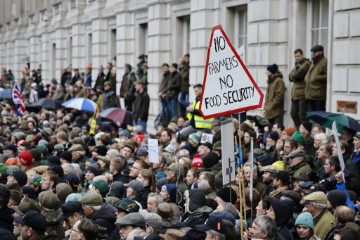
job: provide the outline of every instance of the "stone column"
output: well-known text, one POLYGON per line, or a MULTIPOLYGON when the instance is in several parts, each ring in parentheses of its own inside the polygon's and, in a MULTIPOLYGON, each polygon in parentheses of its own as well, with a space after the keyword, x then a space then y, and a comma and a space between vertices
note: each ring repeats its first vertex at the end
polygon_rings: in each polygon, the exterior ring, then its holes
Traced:
POLYGON ((95 19, 92 23, 92 50, 93 70, 92 75, 94 80, 98 74, 98 66, 103 65, 105 69, 106 68, 107 56, 107 35, 106 20, 104 19, 95 19))
POLYGON ((37 36, 31 36, 29 39, 29 48, 30 66, 30 70, 33 69, 37 69, 41 63, 41 44, 40 46, 41 37, 37 36))
POLYGON ((25 62, 21 60, 28 55, 28 48, 29 42, 27 39, 23 38, 18 38, 15 40, 14 47, 14 53, 13 51, 14 57, 13 62, 14 64, 13 73, 15 77, 16 81, 17 80, 21 79, 22 73, 21 75, 21 70, 23 70, 25 66, 25 62))
MULTIPOLYGON (((148 63, 150 68, 148 72, 148 93, 151 99, 150 104, 149 114, 155 117, 159 114, 160 108, 159 98, 157 94, 159 85, 162 75, 162 70, 161 65, 165 62, 171 64, 172 60, 171 55, 171 30, 170 23, 169 19, 171 15, 167 8, 167 5, 163 3, 157 3, 149 6, 148 7, 148 63)), ((151 125, 151 121, 149 119, 149 125, 151 125)))
POLYGON ((85 30, 84 25, 80 24, 77 24, 72 26, 72 62, 73 66, 79 68, 80 72, 84 71, 84 70, 89 63, 86 61, 85 50, 85 30))
POLYGON ((51 74, 52 60, 51 56, 52 52, 52 45, 49 40, 49 34, 47 33, 42 33, 40 43, 41 53, 42 75, 43 81, 50 81, 52 77, 51 74))

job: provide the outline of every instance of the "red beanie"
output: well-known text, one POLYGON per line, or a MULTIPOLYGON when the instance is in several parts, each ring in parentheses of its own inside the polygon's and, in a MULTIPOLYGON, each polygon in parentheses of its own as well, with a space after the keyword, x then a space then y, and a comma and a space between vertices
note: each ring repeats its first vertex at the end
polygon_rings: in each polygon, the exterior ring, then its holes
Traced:
POLYGON ((199 168, 204 168, 203 162, 199 154, 195 154, 192 162, 192 168, 201 167, 199 168))
POLYGON ((20 153, 19 154, 18 156, 20 161, 22 165, 29 166, 31 166, 33 158, 32 154, 28 151, 24 151, 20 153))

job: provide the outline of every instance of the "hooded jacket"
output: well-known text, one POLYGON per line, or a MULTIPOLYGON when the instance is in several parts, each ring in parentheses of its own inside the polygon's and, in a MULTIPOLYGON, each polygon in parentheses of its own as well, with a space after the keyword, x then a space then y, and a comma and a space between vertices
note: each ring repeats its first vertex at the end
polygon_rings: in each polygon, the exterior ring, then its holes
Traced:
POLYGON ((98 224, 98 225, 107 229, 107 234, 110 235, 115 229, 116 214, 115 216, 116 209, 112 206, 108 204, 103 204, 101 207, 91 219, 94 223, 98 224))
POLYGON ((278 116, 282 116, 283 115, 284 107, 284 100, 285 88, 283 80, 283 76, 281 72, 279 71, 278 71, 268 79, 268 86, 266 94, 266 99, 264 108, 265 110, 264 117, 268 119, 272 119, 278 116))
POLYGON ((275 199, 269 199, 270 203, 275 213, 275 221, 277 225, 278 233, 278 235, 284 237, 282 238, 289 240, 293 240, 292 235, 286 226, 290 219, 291 219, 293 210, 291 208, 288 204, 283 201, 275 199))
POLYGON ((48 228, 46 229, 46 233, 56 232, 56 236, 58 236, 54 239, 63 239, 65 236, 63 226, 63 222, 58 220, 59 216, 61 215, 61 211, 59 207, 58 209, 57 209, 53 211, 46 211, 41 214, 46 218, 47 225, 48 223, 48 228))
POLYGON ((14 226, 13 225, 13 220, 12 213, 15 211, 7 207, 0 209, 0 227, 5 229, 11 232, 12 234, 14 226))

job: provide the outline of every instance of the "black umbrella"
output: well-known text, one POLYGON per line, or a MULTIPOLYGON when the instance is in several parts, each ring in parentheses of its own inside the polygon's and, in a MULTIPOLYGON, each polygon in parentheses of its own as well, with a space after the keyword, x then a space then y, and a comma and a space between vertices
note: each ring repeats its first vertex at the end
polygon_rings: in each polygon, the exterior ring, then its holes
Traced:
POLYGON ((44 108, 53 109, 57 109, 61 108, 61 102, 57 100, 53 99, 49 99, 43 98, 39 100, 33 105, 38 106, 40 106, 44 108))
POLYGON ((5 89, 1 91, 0 92, 0 99, 12 99, 12 89, 5 89))

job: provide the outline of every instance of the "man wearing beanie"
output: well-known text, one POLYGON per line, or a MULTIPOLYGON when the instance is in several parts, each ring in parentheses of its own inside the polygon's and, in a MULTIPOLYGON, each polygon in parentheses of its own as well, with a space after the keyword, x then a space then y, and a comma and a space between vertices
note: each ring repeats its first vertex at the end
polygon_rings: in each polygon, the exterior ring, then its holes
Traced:
POLYGON ((314 140, 311 136, 312 127, 312 123, 307 120, 303 120, 299 128, 299 132, 300 132, 303 134, 305 142, 303 145, 304 145, 304 151, 305 151, 307 156, 309 156, 314 157, 315 155, 316 150, 314 146, 314 140))
POLYGON ((333 191, 329 191, 327 195, 327 208, 332 212, 334 212, 337 207, 340 206, 346 206, 346 194, 343 192, 339 190, 331 190, 333 191))
POLYGON ((316 45, 311 49, 312 55, 312 63, 309 70, 306 75, 304 81, 305 79, 305 98, 307 102, 309 111, 325 111, 325 106, 327 83, 327 59, 325 58, 323 53, 324 49, 322 45, 316 45))
POLYGON ((26 172, 31 169, 33 160, 33 158, 30 152, 28 151, 24 151, 18 154, 19 161, 19 165, 21 171, 26 172))
POLYGON ((295 126, 298 129, 302 120, 305 119, 306 115, 307 107, 305 99, 305 83, 304 79, 310 67, 311 63, 309 59, 305 58, 302 50, 297 48, 294 52, 295 64, 294 68, 291 71, 289 75, 289 81, 293 83, 291 91, 291 111, 290 113, 295 126))
POLYGON ((283 124, 283 118, 284 100, 285 88, 283 80, 283 75, 278 69, 278 65, 274 64, 267 67, 268 85, 264 109, 265 110, 264 117, 269 120, 272 125, 275 123, 283 124))

